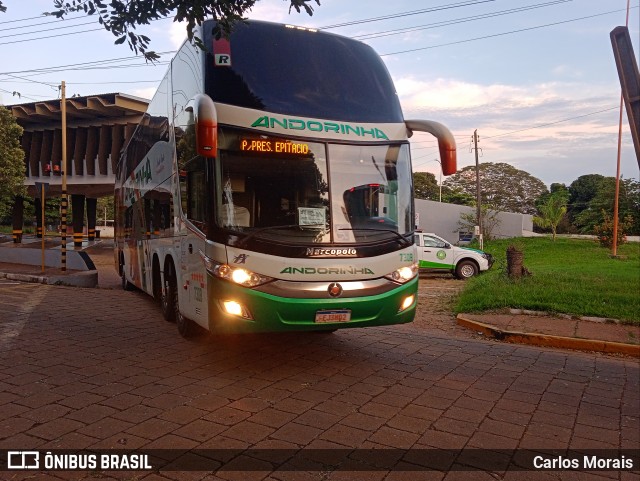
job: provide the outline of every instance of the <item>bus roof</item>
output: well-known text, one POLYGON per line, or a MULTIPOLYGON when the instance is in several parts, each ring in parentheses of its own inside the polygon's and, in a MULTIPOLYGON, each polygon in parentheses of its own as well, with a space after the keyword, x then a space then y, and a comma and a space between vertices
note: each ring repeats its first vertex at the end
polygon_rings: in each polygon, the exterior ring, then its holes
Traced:
POLYGON ((384 62, 371 47, 359 41, 334 34, 280 24, 252 20, 237 24, 228 40, 216 40, 213 32, 215 25, 212 21, 204 24, 204 43, 213 50, 205 55, 205 91, 216 102, 281 114, 341 121, 379 123, 403 123, 403 118, 398 97, 384 62), (219 63, 218 55, 228 55, 228 63, 219 63))

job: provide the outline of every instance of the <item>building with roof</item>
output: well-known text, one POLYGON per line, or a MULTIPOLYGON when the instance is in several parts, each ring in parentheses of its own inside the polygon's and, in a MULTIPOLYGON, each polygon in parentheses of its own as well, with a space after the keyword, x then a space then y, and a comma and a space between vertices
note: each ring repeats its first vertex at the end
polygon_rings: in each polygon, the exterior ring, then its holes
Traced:
MULTIPOLYGON (((66 170, 67 192, 71 197, 73 220, 74 243, 81 243, 83 238, 85 205, 87 216, 87 234, 90 241, 94 238, 95 232, 97 198, 113 194, 115 182, 115 173, 120 151, 134 132, 148 106, 148 100, 121 93, 109 93, 79 97, 74 97, 66 99, 67 149, 66 170)), ((42 184, 47 185, 45 198, 61 197, 62 191, 62 130, 61 99, 55 99, 7 106, 24 130, 21 141, 22 148, 25 152, 25 182, 29 197, 41 197, 38 191, 42 184)), ((13 220, 14 242, 20 242, 22 237, 22 226, 24 222, 24 199, 16 198, 13 220)), ((42 236, 41 211, 40 202, 36 202, 37 234, 42 236)))

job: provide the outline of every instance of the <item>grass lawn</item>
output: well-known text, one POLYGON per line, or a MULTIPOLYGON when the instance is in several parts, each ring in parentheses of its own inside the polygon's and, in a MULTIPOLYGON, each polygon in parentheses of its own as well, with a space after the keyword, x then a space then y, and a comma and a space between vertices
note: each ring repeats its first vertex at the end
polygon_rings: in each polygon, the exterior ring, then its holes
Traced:
POLYGON ((484 244, 485 250, 496 257, 496 262, 490 271, 468 281, 456 304, 456 312, 478 312, 506 308, 517 308, 575 315, 613 318, 640 324, 640 243, 629 243, 618 247, 618 253, 626 259, 609 259, 610 250, 601 247, 592 240, 558 239, 554 242, 549 238, 522 238, 491 241, 484 244), (524 265, 533 275, 514 281, 506 277, 506 248, 513 243, 524 252, 524 265))

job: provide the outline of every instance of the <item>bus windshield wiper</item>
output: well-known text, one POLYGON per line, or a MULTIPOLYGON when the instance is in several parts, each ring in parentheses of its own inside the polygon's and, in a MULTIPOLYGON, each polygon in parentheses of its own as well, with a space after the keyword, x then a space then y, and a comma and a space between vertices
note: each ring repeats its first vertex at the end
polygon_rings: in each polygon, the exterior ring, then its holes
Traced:
POLYGON ((246 244, 248 240, 263 232, 271 230, 287 229, 292 228, 302 228, 299 230, 305 230, 301 227, 324 227, 324 224, 310 224, 306 225, 292 224, 291 225, 269 226, 263 227, 253 231, 249 233, 244 237, 237 242, 236 247, 243 248, 246 244))
POLYGON ((374 228, 341 228, 338 230, 345 231, 364 231, 385 232, 392 233, 403 241, 403 243, 406 243, 405 248, 413 244, 413 237, 411 241, 410 241, 396 231, 390 229, 374 228))

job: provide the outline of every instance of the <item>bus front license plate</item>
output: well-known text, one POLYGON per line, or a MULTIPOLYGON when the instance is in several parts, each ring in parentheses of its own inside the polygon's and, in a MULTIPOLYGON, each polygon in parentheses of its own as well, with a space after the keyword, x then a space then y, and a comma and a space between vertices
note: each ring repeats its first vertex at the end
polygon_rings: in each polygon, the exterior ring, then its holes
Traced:
POLYGON ((315 317, 315 323, 330 323, 345 322, 349 322, 351 318, 351 310, 323 310, 321 311, 317 311, 315 317))

